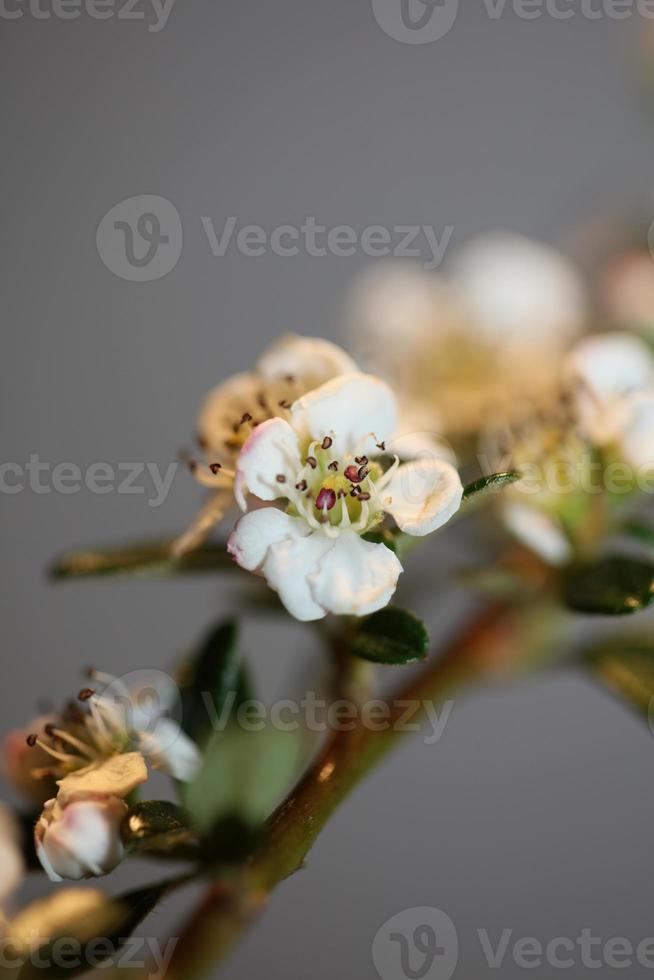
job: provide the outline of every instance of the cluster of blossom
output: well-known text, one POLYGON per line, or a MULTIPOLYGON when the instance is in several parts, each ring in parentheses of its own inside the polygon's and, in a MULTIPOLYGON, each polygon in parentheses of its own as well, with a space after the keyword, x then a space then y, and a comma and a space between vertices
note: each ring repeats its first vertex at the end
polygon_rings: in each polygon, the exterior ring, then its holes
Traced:
MULTIPOLYGON (((198 481, 212 491, 205 506, 171 550, 177 558, 200 546, 221 519, 230 520, 229 552, 241 567, 264 577, 291 615, 306 622, 332 615, 366 616, 388 605, 403 569, 392 539, 425 536, 443 527, 459 510, 465 492, 459 474, 484 455, 491 471, 510 468, 522 472, 535 462, 555 471, 571 466, 577 476, 563 494, 544 485, 527 496, 523 479, 504 491, 491 514, 544 561, 560 565, 577 558, 592 509, 592 531, 598 539, 607 530, 579 475, 596 458, 603 467, 616 459, 638 471, 654 472, 654 354, 646 336, 654 323, 653 269, 624 263, 602 282, 603 331, 592 333, 598 304, 569 260, 541 244, 506 235, 479 239, 455 256, 443 276, 405 265, 383 265, 365 277, 352 293, 348 326, 358 360, 327 340, 287 335, 269 347, 253 370, 229 378, 209 395, 200 414, 197 436, 204 459, 189 463, 198 481)), ((156 767, 182 783, 193 780, 201 761, 200 749, 169 716, 166 690, 158 692, 156 711, 145 714, 138 691, 123 689, 115 678, 95 672, 89 686, 60 713, 42 717, 5 741, 5 769, 14 786, 43 809, 35 828, 35 852, 51 880, 92 878, 110 872, 125 856, 122 831, 130 797, 156 767)), ((2 816, 0 898, 6 898, 22 876, 22 859, 10 818, 2 816)), ((38 912, 48 922, 97 900, 93 892, 71 891, 60 905, 38 912)), ((4 925, 19 935, 21 917, 4 925)))

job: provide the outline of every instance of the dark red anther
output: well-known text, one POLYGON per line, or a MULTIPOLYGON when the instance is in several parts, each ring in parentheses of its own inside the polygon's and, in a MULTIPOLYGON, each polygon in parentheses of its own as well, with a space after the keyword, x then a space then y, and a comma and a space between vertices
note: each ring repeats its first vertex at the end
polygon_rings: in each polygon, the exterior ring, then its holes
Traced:
POLYGON ((365 456, 355 457, 355 461, 359 466, 365 465, 369 462, 368 457, 364 455, 365 456))
POLYGON ((81 701, 87 701, 94 696, 95 692, 92 688, 83 688, 78 694, 78 699, 81 701))
POLYGON ((321 446, 323 450, 329 449, 333 444, 333 440, 330 436, 325 436, 322 442, 321 446))
POLYGON ((222 468, 222 463, 214 462, 209 465, 210 470, 213 475, 217 475, 222 468))
POLYGON ((316 469, 317 465, 317 461, 315 457, 311 456, 308 456, 306 460, 306 464, 310 466, 312 469, 316 469))
POLYGON ((37 743, 38 738, 37 734, 32 733, 27 736, 26 741, 27 745, 32 749, 37 743))
POLYGON ((361 466, 361 467, 358 472, 358 475, 359 481, 363 481, 369 473, 369 469, 365 466, 361 466))
POLYGON ((338 471, 338 465, 339 467, 338 461, 334 460, 334 461, 330 462, 328 466, 328 469, 334 472, 338 471))
POLYGON ((295 485, 295 489, 302 492, 306 490, 308 485, 306 481, 302 480, 295 485))
POLYGON ((322 487, 318 494, 315 505, 318 510, 330 510, 335 506, 336 500, 336 494, 333 489, 322 487))
POLYGON ((283 408, 283 409, 287 410, 291 408, 291 404, 287 399, 283 399, 278 402, 279 407, 283 408))
POLYGON ((278 474, 276 477, 276 481, 280 484, 284 484, 286 481, 286 476, 282 474, 278 474))
POLYGON ((383 441, 376 444, 376 445, 379 450, 383 452, 386 450, 386 445, 385 441, 383 441))
POLYGON ((360 492, 357 496, 359 501, 367 501, 371 499, 371 494, 367 492, 360 492))
POLYGON ((344 472, 345 477, 352 483, 357 483, 361 482, 361 477, 359 476, 360 468, 354 465, 349 465, 344 472))

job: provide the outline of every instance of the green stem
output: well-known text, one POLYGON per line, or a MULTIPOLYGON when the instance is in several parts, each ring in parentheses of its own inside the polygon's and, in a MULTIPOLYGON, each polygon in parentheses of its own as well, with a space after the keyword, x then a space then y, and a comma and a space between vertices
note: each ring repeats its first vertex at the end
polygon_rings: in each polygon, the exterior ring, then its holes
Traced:
POLYGON ((427 671, 390 702, 389 722, 383 731, 372 731, 361 717, 351 731, 334 733, 300 782, 269 820, 261 846, 230 888, 223 883, 213 884, 183 931, 166 975, 169 980, 193 980, 202 976, 232 948, 264 906, 268 895, 276 885, 302 867, 307 854, 334 811, 365 775, 373 769, 399 741, 402 731, 399 723, 406 710, 406 701, 414 701, 418 712, 424 710, 424 703, 442 699, 469 682, 477 681, 511 664, 522 663, 525 653, 515 641, 512 614, 499 605, 484 611, 442 657, 435 661, 427 671))

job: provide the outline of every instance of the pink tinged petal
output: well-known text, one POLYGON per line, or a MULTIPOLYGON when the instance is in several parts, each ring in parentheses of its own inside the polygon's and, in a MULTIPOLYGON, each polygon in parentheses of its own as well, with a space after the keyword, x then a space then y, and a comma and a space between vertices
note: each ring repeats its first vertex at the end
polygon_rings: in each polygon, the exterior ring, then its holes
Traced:
POLYGON ((631 399, 629 417, 624 429, 620 442, 620 447, 625 460, 636 469, 643 469, 648 471, 654 469, 654 392, 631 399))
POLYGON ((425 536, 445 524, 459 509, 463 493, 463 487, 457 471, 451 464, 439 459, 420 459, 400 466, 387 485, 380 491, 383 509, 392 516, 401 530, 413 536, 425 536))
POLYGON ((329 341, 323 339, 287 334, 271 345, 258 362, 257 369, 260 375, 267 380, 277 381, 291 376, 305 390, 319 385, 341 374, 356 371, 357 366, 350 356, 341 348, 329 341))
POLYGON ((262 568, 270 548, 287 540, 309 536, 311 531, 308 525, 302 520, 292 517, 273 507, 266 507, 249 513, 242 517, 229 538, 227 547, 229 552, 239 565, 249 571, 256 571, 262 568))
POLYGON ((395 591, 402 566, 396 555, 384 545, 365 541, 354 532, 349 530, 341 532, 307 577, 314 600, 323 611, 341 615, 364 616, 386 606, 395 591))
POLYGON ((379 453, 376 444, 389 439, 397 427, 398 411, 395 397, 388 384, 373 376, 360 373, 351 373, 335 378, 296 401, 291 408, 293 426, 302 437, 320 441, 326 436, 332 437, 334 456, 355 452, 370 455, 379 453))
POLYGON ((560 524, 555 518, 528 505, 517 503, 509 503, 504 506, 503 513, 505 524, 515 537, 550 565, 559 566, 567 564, 573 557, 571 545, 560 524))
POLYGON ((292 484, 301 465, 298 440, 293 428, 281 418, 272 418, 257 426, 245 443, 238 458, 236 469, 235 496, 242 509, 246 509, 245 495, 248 490, 262 500, 270 501, 287 496, 286 483, 292 484), (283 481, 279 481, 277 477, 283 477, 283 481))
POLYGON ((316 601, 313 584, 315 577, 321 578, 324 558, 335 548, 337 539, 327 536, 323 531, 316 531, 302 537, 289 538, 272 546, 263 566, 263 573, 269 585, 276 591, 287 610, 299 621, 311 621, 323 618, 326 614, 327 609, 320 601, 316 601))

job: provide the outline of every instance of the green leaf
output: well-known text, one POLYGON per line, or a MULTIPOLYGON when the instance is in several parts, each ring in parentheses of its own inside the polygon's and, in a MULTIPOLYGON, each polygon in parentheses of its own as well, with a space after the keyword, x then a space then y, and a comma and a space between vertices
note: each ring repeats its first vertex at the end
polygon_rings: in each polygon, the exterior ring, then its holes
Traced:
POLYGON ((231 570, 235 567, 224 544, 206 544, 180 558, 173 557, 171 553, 172 541, 148 542, 127 547, 71 552, 61 556, 49 569, 49 576, 56 580, 118 576, 163 577, 179 574, 191 574, 231 570))
POLYGON ((650 637, 627 637, 622 639, 613 639, 586 652, 583 659, 593 675, 609 690, 622 698, 648 719, 652 719, 652 702, 654 698, 654 640, 650 637))
POLYGON ((216 734, 209 744, 200 772, 186 792, 186 803, 200 829, 208 833, 221 821, 239 819, 248 826, 256 827, 267 817, 283 795, 295 775, 301 759, 301 743, 296 734, 268 727, 252 730, 255 725, 265 725, 261 718, 257 721, 251 717, 247 728, 232 725, 223 732, 216 734))
POLYGON ((577 612, 610 615, 624 615, 641 611, 654 602, 654 564, 627 557, 609 557, 595 563, 574 568, 567 575, 564 582, 564 598, 568 607, 577 612))
POLYGON ((238 624, 232 619, 219 623, 207 634, 195 655, 182 666, 179 682, 182 702, 182 728, 199 743, 205 741, 210 734, 212 719, 222 719, 223 724, 242 702, 250 697, 247 674, 241 660, 238 643, 238 624), (222 718, 226 711, 228 717, 222 718))
POLYGON ((179 807, 169 801, 143 801, 132 806, 126 815, 121 828, 121 834, 126 847, 153 855, 165 857, 194 859, 199 856, 199 838, 190 825, 189 816, 179 807))
POLYGON ((413 663, 423 660, 427 652, 429 641, 428 632, 423 622, 410 612, 394 607, 388 607, 375 613, 358 624, 350 636, 350 653, 354 656, 377 663, 391 665, 401 665, 413 663))
POLYGON ((505 472, 497 473, 482 477, 466 485, 463 494, 463 501, 467 501, 481 493, 493 491, 517 481, 521 478, 521 474, 517 471, 507 471, 505 472))
POLYGON ((46 977, 56 980, 60 978, 72 978, 89 972, 93 965, 100 965, 120 951, 121 944, 156 906, 163 896, 181 881, 172 880, 127 893, 116 899, 108 899, 102 907, 65 926, 62 920, 55 932, 50 934, 45 942, 38 947, 39 956, 30 955, 17 974, 18 980, 35 980, 46 977))

